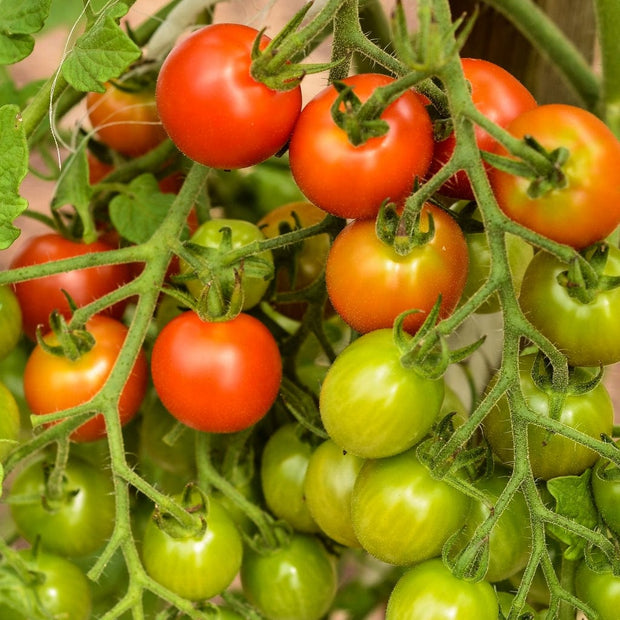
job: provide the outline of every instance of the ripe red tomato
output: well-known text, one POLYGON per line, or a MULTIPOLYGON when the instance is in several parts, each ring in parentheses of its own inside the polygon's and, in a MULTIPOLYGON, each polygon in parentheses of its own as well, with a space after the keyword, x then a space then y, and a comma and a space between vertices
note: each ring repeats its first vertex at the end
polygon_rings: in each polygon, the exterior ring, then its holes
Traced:
POLYGON ((99 139, 109 147, 129 157, 136 157, 144 154, 165 140, 167 136, 161 124, 157 111, 154 92, 150 89, 140 90, 131 89, 121 84, 106 83, 104 93, 91 92, 86 95, 86 102, 88 117, 99 139))
POLYGON ((377 238, 374 221, 360 220, 350 223, 336 238, 329 253, 326 268, 326 282, 328 294, 333 307, 346 323, 359 332, 364 333, 381 328, 392 327, 395 317, 407 310, 417 309, 421 311, 406 318, 404 325, 406 330, 413 333, 420 327, 441 294, 440 318, 448 317, 457 305, 466 282, 468 267, 468 252, 466 240, 455 219, 438 207, 427 203, 421 214, 421 230, 428 230, 428 215, 432 214, 435 225, 435 234, 429 242, 413 249, 407 256, 398 255, 394 249, 377 238))
MULTIPOLYGON (((110 374, 125 341, 128 330, 123 323, 105 316, 94 316, 85 325, 96 341, 94 347, 75 361, 48 352, 39 345, 34 348, 24 369, 24 395, 33 414, 38 415, 61 411, 88 401, 100 391, 110 374)), ((146 392, 148 376, 148 367, 145 355, 141 350, 119 398, 118 407, 121 424, 129 422, 137 413, 146 392)), ((106 435, 105 421, 102 414, 97 414, 72 432, 71 437, 74 441, 93 441, 106 435)), ((56 335, 50 332, 43 339, 51 346, 59 345, 56 335)))
MULTIPOLYGON (((383 111, 380 118, 389 124, 388 132, 383 136, 371 138, 362 144, 354 147, 343 129, 337 126, 331 115, 331 108, 338 95, 336 88, 332 85, 322 91, 304 107, 292 135, 289 148, 289 159, 293 177, 304 194, 310 201, 329 213, 346 218, 374 218, 384 200, 389 199, 396 204, 412 192, 416 177, 422 178, 427 172, 432 154, 432 123, 420 97, 414 91, 407 91, 383 111)), ((342 81, 353 88, 355 94, 364 103, 376 88, 390 84, 394 78, 377 74, 359 74, 342 81)))
MULTIPOLYGON (((489 178, 499 205, 509 218, 550 239, 581 249, 607 237, 620 224, 620 185, 614 181, 617 174, 617 164, 620 159, 620 142, 606 125, 594 115, 580 108, 562 104, 548 104, 521 114, 505 128, 515 137, 533 136, 548 151, 562 146, 569 150, 568 160, 562 167, 567 179, 566 187, 554 189, 537 198, 529 198, 527 191, 532 180, 509 174, 494 168, 489 171, 489 178)), ((506 156, 506 151, 498 145, 495 152, 506 156)))
MULTIPOLYGON (((465 77, 470 83, 473 104, 478 110, 492 121, 502 127, 506 127, 511 121, 525 111, 535 108, 537 104, 529 90, 511 74, 501 67, 489 61, 480 59, 465 58, 461 61, 465 77)), ((441 187, 440 193, 450 197, 469 200, 474 198, 467 174, 461 169, 441 187)), ((451 157, 456 143, 453 132, 448 137, 436 143, 434 147, 433 159, 429 171, 429 177, 436 173, 451 157)), ((475 125, 476 141, 479 149, 489 151, 496 142, 486 131, 475 125)))
POLYGON ((177 316, 165 326, 156 339, 152 352, 151 367, 154 386, 163 403, 172 415, 188 426, 206 432, 234 432, 247 428, 263 417, 273 404, 278 394, 282 372, 282 362, 277 344, 271 333, 258 319, 243 313, 228 321, 212 322, 203 321, 196 313, 189 311, 177 316))
MULTIPOLYGON (((256 164, 279 152, 288 140, 301 108, 301 91, 299 86, 287 91, 276 91, 255 80, 250 74, 252 46, 259 34, 257 30, 240 24, 225 23, 209 25, 195 32, 176 45, 165 60, 159 73, 156 90, 157 108, 165 129, 180 151, 195 161, 214 168, 226 169, 241 168, 256 164)), ((270 39, 263 35, 260 46, 264 48, 270 39)))
MULTIPOLYGON (((24 331, 31 339, 35 339, 37 326, 41 324, 46 332, 50 314, 55 309, 68 319, 71 314, 69 304, 62 290, 66 291, 79 308, 111 292, 132 279, 132 267, 127 264, 115 264, 70 271, 17 283, 13 285, 22 311, 24 331)), ((90 253, 110 251, 114 248, 101 240, 88 244, 69 240, 57 233, 47 233, 32 238, 23 246, 11 263, 11 268, 15 268, 40 264, 90 253)), ((127 303, 120 303, 107 309, 106 314, 119 319, 127 303)))

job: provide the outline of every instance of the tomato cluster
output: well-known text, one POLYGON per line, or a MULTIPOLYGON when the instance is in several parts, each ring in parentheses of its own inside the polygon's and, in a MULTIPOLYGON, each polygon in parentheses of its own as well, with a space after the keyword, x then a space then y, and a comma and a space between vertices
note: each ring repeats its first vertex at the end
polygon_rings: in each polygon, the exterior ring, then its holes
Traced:
POLYGON ((53 205, 52 230, 22 243, 0 286, 0 461, 7 469, 0 568, 0 617, 124 617, 137 604, 136 617, 198 617, 320 620, 339 610, 359 619, 377 611, 389 620, 495 619, 556 612, 561 600, 613 620, 619 606, 617 565, 608 560, 620 537, 618 460, 613 452, 615 406, 602 378, 606 367, 620 361, 620 253, 610 236, 620 224, 620 189, 607 180, 620 158, 620 142, 600 119, 583 109, 563 104, 539 105, 527 88, 503 68, 486 60, 439 54, 422 72, 409 38, 399 49, 412 71, 354 72, 334 56, 328 85, 302 105, 303 68, 285 33, 270 39, 259 30, 236 23, 209 23, 180 38, 155 65, 140 63, 86 95, 85 143, 70 157, 61 194, 75 198, 76 212, 53 205), (479 378, 468 358, 483 342, 457 349, 453 339, 463 323, 475 324, 494 312, 504 321, 502 360, 479 378), (572 580, 558 576, 561 555, 574 568, 572 580), (469 392, 454 378, 463 369, 469 392))

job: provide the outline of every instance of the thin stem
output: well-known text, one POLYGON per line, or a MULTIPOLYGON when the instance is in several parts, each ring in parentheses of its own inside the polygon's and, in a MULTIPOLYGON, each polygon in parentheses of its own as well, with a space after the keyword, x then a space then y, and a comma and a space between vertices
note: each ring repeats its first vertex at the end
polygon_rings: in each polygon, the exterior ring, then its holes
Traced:
POLYGON ((598 111, 616 136, 620 139, 620 56, 618 52, 618 42, 620 34, 620 3, 615 0, 595 0, 596 17, 601 55, 602 77, 602 97, 598 111))

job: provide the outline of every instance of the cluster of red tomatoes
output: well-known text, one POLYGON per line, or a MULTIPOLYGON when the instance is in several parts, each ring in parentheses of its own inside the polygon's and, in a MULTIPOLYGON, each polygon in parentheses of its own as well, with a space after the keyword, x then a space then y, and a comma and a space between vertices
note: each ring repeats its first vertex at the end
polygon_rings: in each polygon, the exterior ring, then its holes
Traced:
MULTIPOLYGON (((478 190, 463 171, 455 172, 417 215, 411 247, 404 254, 377 235, 377 218, 388 199, 397 214, 407 211, 406 198, 448 164, 460 140, 458 128, 439 139, 434 136, 429 100, 409 88, 390 102, 376 119, 357 114, 376 90, 394 86, 396 79, 380 74, 357 74, 325 88, 303 107, 299 84, 277 92, 251 77, 253 50, 258 31, 233 23, 202 27, 175 46, 160 69, 155 93, 138 94, 109 87, 106 93, 88 95, 89 117, 103 145, 124 157, 140 156, 169 137, 187 159, 220 171, 252 167, 287 149, 292 178, 307 200, 279 206, 255 221, 221 217, 193 224, 190 241, 171 281, 188 302, 181 308, 176 297, 162 296, 147 343, 128 364, 123 354, 133 300, 113 295, 142 271, 128 261, 35 278, 0 289, 0 355, 23 351, 23 409, 32 414, 62 413, 95 399, 119 364, 125 364, 126 381, 115 403, 137 474, 168 494, 195 519, 193 527, 180 523, 140 494, 134 498, 133 531, 146 574, 173 595, 197 603, 226 593, 237 576, 247 602, 268 619, 320 620, 332 609, 346 608, 338 560, 371 564, 390 584, 369 603, 387 603, 386 618, 497 620, 500 608, 506 615, 531 553, 531 522, 525 497, 518 491, 491 531, 485 577, 476 582, 456 578, 441 558, 462 551, 507 484, 514 459, 509 402, 502 397, 484 420, 483 433, 497 461, 491 474, 467 479, 477 496, 432 475, 416 450, 449 416, 455 428, 467 422, 467 409, 443 378, 430 378, 402 365, 402 351, 392 329, 397 317, 411 310, 402 324, 409 337, 417 332, 439 302, 438 319, 447 318, 485 283, 492 260, 485 233, 464 231, 452 206, 477 199, 478 190), (223 487, 211 492, 188 483, 201 480, 195 449, 206 435, 213 435, 210 453, 231 455, 235 436, 242 437, 248 453, 225 472, 229 485, 255 508, 244 513, 223 487), (311 333, 292 361, 286 350, 316 303, 327 326, 335 331, 333 360, 311 333), (293 423, 285 382, 301 377, 312 366, 301 391, 316 407, 316 419, 293 423), (269 549, 247 543, 256 533, 256 509, 271 516, 277 543, 269 549), (94 314, 77 333, 66 328, 74 310, 108 296, 114 301, 94 314), (240 298, 238 313, 204 319, 204 304, 232 296, 240 298), (329 213, 337 225, 290 244, 277 245, 280 236, 320 225, 329 213), (302 295, 318 285, 322 293, 310 305, 302 295), (220 281, 198 266, 217 262, 220 281), (242 258, 228 265, 220 258, 237 250, 242 258), (52 331, 37 334, 55 312, 52 331)), ((483 60, 461 60, 475 108, 513 138, 534 137, 541 153, 564 147, 570 152, 555 186, 533 197, 532 181, 487 164, 488 181, 506 218, 547 239, 583 251, 591 266, 579 299, 574 269, 514 234, 505 241, 513 282, 523 313, 569 360, 572 386, 593 385, 564 395, 559 421, 592 437, 612 436, 614 411, 608 392, 587 368, 620 362, 619 289, 607 284, 620 274, 620 252, 603 242, 620 223, 620 188, 608 182, 620 157, 620 143, 596 117, 574 106, 538 106, 526 88, 500 67, 483 60)), ((80 570, 92 566, 116 526, 115 480, 106 468, 106 416, 99 412, 71 431, 71 453, 64 459, 41 453, 16 474, 9 491, 10 514, 18 535, 42 551, 19 552, 50 578, 33 586, 47 611, 84 619, 109 604, 130 577, 119 553, 110 560, 110 573, 93 591, 80 570), (71 601, 53 597, 54 578, 72 586, 71 601)), ((591 490, 609 536, 619 536, 617 471, 594 452, 569 438, 529 427, 530 467, 541 487, 554 478, 591 472, 591 490)), ((10 266, 17 268, 115 249, 107 240, 86 244, 54 232, 30 239, 10 266)), ((606 620, 617 614, 618 577, 593 572, 585 563, 579 567, 579 596, 606 620)), ((533 371, 538 358, 534 354, 521 356, 521 389, 529 408, 542 417, 551 415, 550 396, 533 371)), ((20 434, 19 408, 12 393, 0 384, 0 400, 7 412, 0 453, 6 458, 20 434)), ((539 591, 532 587, 522 613, 543 614, 550 601, 544 582, 539 591)), ((476 126, 477 148, 500 156, 513 157, 487 132, 476 126)), ((240 618, 241 608, 220 607, 220 618, 240 618)), ((495 296, 475 310, 483 313, 500 309, 495 296)), ((2 602, 2 617, 24 617, 2 602)), ((99 183, 93 159, 91 185, 99 183)))

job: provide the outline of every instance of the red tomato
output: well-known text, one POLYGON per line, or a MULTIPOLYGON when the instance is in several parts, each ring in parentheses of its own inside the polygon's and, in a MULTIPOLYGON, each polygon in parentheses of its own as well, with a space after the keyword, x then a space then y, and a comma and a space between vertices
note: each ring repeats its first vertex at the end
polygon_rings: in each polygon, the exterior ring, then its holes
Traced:
POLYGON ((91 92, 86 95, 86 102, 88 117, 99 139, 109 147, 127 156, 134 157, 142 155, 149 151, 166 139, 166 133, 161 125, 155 103, 154 92, 150 90, 126 90, 108 82, 104 93, 91 92))
POLYGON ((267 328, 255 318, 243 313, 228 321, 205 322, 195 313, 190 311, 177 316, 165 326, 156 339, 152 353, 151 368, 154 386, 160 398, 170 413, 187 426, 206 432, 235 432, 249 427, 265 415, 277 398, 282 371, 282 363, 277 343, 267 328))
POLYGON ((395 318, 405 310, 420 309, 405 320, 405 328, 412 333, 418 329, 441 294, 442 298, 440 317, 444 318, 451 314, 458 302, 466 282, 468 265, 468 252, 466 240, 458 225, 450 215, 438 207, 429 204, 424 207, 421 219, 421 230, 428 229, 428 214, 432 214, 435 224, 435 234, 431 241, 413 249, 407 256, 401 256, 377 238, 374 221, 366 220, 351 222, 336 238, 329 253, 326 269, 327 290, 333 307, 346 323, 359 332, 364 333, 381 328, 392 327, 395 318))
MULTIPOLYGON (((96 341, 94 347, 75 361, 47 352, 39 344, 34 348, 27 362, 24 372, 24 395, 32 413, 38 415, 61 411, 88 401, 98 393, 108 378, 124 343, 128 331, 125 325, 114 319, 102 316, 94 316, 85 325, 96 341)), ((146 392, 148 376, 148 366, 144 353, 140 352, 121 394, 118 403, 119 417, 123 425, 130 421, 138 411, 146 392)), ((93 441, 106 435, 104 415, 98 414, 78 427, 71 435, 72 440, 80 442, 93 441)), ((58 339, 52 332, 43 337, 50 346, 58 345, 58 339)))
MULTIPOLYGON (((465 78, 470 82, 472 102, 478 110, 492 121, 502 127, 506 127, 511 121, 525 111, 535 108, 537 104, 529 90, 511 74, 500 66, 485 60, 466 58, 461 61, 465 78)), ((461 169, 441 187, 441 193, 451 197, 470 200, 474 198, 467 174, 461 169)), ((435 174, 452 156, 455 145, 455 136, 452 132, 447 138, 435 144, 432 163, 429 172, 429 176, 435 174)), ((475 132, 478 149, 490 151, 496 141, 485 131, 476 125, 475 132)))
MULTIPOLYGON (((537 198, 531 199, 527 192, 531 180, 494 169, 489 171, 489 178, 499 205, 509 218, 550 239, 581 249, 607 237, 620 224, 620 186, 616 181, 618 164, 620 160, 620 142, 603 122, 592 114, 580 108, 562 104, 551 104, 538 107, 521 115, 508 125, 507 130, 515 137, 533 136, 545 149, 567 148, 570 154, 566 164, 562 166, 567 182, 566 187, 554 189, 537 198)), ((496 152, 505 156, 505 150, 498 146, 496 152)))
MULTIPOLYGON (((68 319, 71 314, 68 302, 62 291, 65 289, 79 308, 113 291, 123 284, 131 280, 132 268, 127 264, 117 264, 70 271, 13 284, 23 315, 23 330, 34 341, 38 324, 47 327, 50 314, 55 308, 68 319)), ((88 244, 69 240, 56 233, 47 233, 32 238, 26 243, 12 261, 11 268, 15 268, 39 264, 90 253, 110 251, 115 248, 99 240, 88 244)), ((106 309, 106 314, 119 319, 127 304, 121 303, 106 309)))
MULTIPOLYGON (((286 144, 301 109, 301 91, 299 86, 287 91, 276 91, 255 80, 250 74, 252 45, 259 34, 257 30, 244 25, 227 23, 207 26, 197 31, 176 45, 163 63, 157 82, 156 93, 158 111, 166 131, 179 150, 192 159, 207 166, 224 169, 243 168, 260 162, 277 153, 286 144)), ((270 38, 262 36, 261 49, 268 44, 270 38)))
MULTIPOLYGON (((421 98, 414 91, 407 91, 383 111, 381 118, 389 124, 389 130, 384 136, 371 138, 359 146, 355 146, 350 142, 346 132, 336 125, 331 115, 331 107, 339 94, 333 85, 318 94, 303 110, 293 132, 289 148, 291 172, 300 189, 310 201, 328 212, 341 217, 366 219, 375 217, 384 199, 399 202, 413 191, 415 177, 423 177, 427 172, 432 154, 432 123, 421 98)), ((392 83, 394 78, 377 74, 359 74, 342 81, 351 86, 359 99, 364 103, 377 88, 392 83)))

